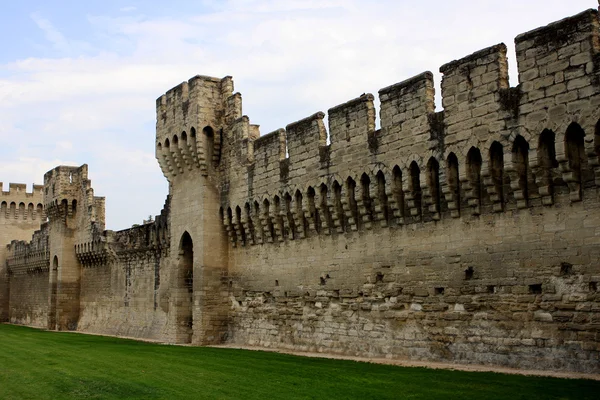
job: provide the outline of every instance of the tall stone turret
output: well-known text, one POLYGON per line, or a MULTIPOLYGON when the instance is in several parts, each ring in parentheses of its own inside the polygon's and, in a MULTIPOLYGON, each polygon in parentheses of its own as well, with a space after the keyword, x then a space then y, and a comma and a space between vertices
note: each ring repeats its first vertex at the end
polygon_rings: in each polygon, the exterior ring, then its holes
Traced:
POLYGON ((223 132, 228 121, 239 116, 240 104, 236 96, 232 96, 233 84, 231 77, 219 79, 202 76, 197 76, 171 89, 157 101, 156 157, 163 172, 170 184, 171 206, 179 212, 171 218, 171 264, 168 276, 171 295, 169 308, 172 330, 170 334, 179 343, 192 342, 198 344, 220 343, 223 339, 227 328, 227 307, 221 284, 227 270, 226 257, 226 241, 223 236, 219 212, 220 199, 219 168, 223 132))
POLYGON ((93 190, 88 175, 88 166, 84 164, 80 167, 60 166, 44 174, 44 199, 49 221, 50 253, 50 272, 48 329, 75 330, 79 319, 80 269, 81 268, 74 249, 77 242, 82 241, 95 231, 104 231, 104 198, 93 196, 93 190))

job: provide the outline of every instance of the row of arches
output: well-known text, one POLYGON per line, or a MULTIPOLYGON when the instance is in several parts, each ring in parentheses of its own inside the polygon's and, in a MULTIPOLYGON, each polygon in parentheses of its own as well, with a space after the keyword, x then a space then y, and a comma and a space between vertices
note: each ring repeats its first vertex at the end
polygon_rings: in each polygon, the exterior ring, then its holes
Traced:
POLYGON ((21 219, 25 220, 30 219, 35 220, 39 218, 45 220, 44 209, 41 203, 34 205, 34 203, 30 203, 26 205, 23 201, 18 204, 14 202, 7 203, 5 200, 0 203, 0 216, 7 218, 21 219))
POLYGON ((552 205, 557 193, 569 193, 571 201, 582 200, 584 184, 594 181, 594 173, 589 164, 597 162, 597 154, 586 154, 584 141, 585 133, 577 123, 571 123, 564 134, 564 141, 557 146, 555 133, 547 129, 540 133, 534 151, 523 136, 518 135, 509 143, 492 142, 488 148, 471 147, 461 159, 453 151, 444 156, 431 156, 423 166, 414 160, 407 165, 395 165, 390 171, 385 165, 378 165, 370 171, 348 176, 344 179, 338 176, 332 176, 318 184, 292 190, 250 201, 242 205, 221 207, 220 216, 233 244, 249 245, 304 238, 311 235, 340 233, 372 228, 376 224, 383 227, 423 221, 440 220, 444 214, 455 218, 465 214, 478 215, 485 211, 500 212, 508 208, 525 208, 535 204, 552 205))
POLYGON ((205 174, 208 170, 208 167, 214 167, 219 164, 221 151, 221 132, 216 132, 211 126, 206 126, 202 131, 201 135, 197 135, 195 127, 191 128, 189 134, 185 131, 157 143, 157 150, 158 160, 162 170, 166 176, 183 174, 186 168, 191 171, 194 168, 200 168, 205 174))

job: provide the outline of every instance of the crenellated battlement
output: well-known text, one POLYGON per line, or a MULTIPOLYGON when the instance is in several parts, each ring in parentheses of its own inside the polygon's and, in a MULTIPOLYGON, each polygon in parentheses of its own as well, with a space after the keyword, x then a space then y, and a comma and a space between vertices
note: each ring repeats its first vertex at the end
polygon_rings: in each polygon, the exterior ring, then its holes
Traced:
MULTIPOLYGON (((37 220, 43 222, 45 219, 43 204, 43 185, 33 185, 32 192, 26 192, 26 184, 16 183, 9 183, 9 191, 0 191, 0 219, 29 220, 37 220)), ((3 186, 0 181, 0 188, 3 186)))
POLYGON ((52 220, 60 220, 64 221, 68 224, 79 224, 89 227, 92 223, 96 230, 100 231, 104 230, 105 220, 105 197, 94 196, 94 190, 91 182, 88 178, 88 166, 85 164, 79 167, 65 166, 59 166, 48 172, 44 175, 44 201, 48 216, 52 220), (79 209, 85 211, 77 218, 79 209))
POLYGON ((8 269, 8 273, 12 275, 17 275, 47 273, 49 269, 50 252, 49 245, 49 240, 47 224, 43 224, 40 230, 34 232, 31 241, 21 241, 13 240, 7 247, 8 256, 6 261, 8 269))
POLYGON ((165 177, 170 180, 186 171, 191 171, 198 169, 205 175, 217 165, 220 159, 221 147, 221 133, 226 121, 236 119, 241 116, 241 99, 239 95, 232 95, 233 89, 233 82, 231 76, 220 79, 203 76, 196 76, 173 88, 157 99, 156 106, 157 112, 156 157, 165 177))
POLYGON ((247 116, 226 128, 223 152, 228 167, 221 169, 221 179, 227 182, 227 193, 222 198, 222 218, 232 241, 257 243, 298 236, 305 237, 311 228, 316 233, 348 232, 364 228, 440 220, 445 215, 452 218, 553 204, 556 193, 568 193, 572 202, 581 201, 584 186, 600 184, 598 124, 600 120, 598 78, 600 55, 598 11, 590 10, 518 36, 516 42, 520 85, 515 88, 509 87, 507 49, 503 42, 441 66, 443 112, 435 112, 433 74, 427 72, 379 90, 381 129, 375 130, 376 110, 370 93, 328 109, 329 145, 324 122, 325 113, 320 112, 259 138, 250 136, 247 116), (242 232, 252 225, 257 232, 242 232), (269 240, 247 239, 268 236, 269 240))
POLYGON ((400 358, 599 373, 600 241, 600 55, 598 12, 592 9, 515 38, 520 85, 509 87, 507 48, 502 42, 440 66, 442 111, 436 109, 434 76, 428 71, 378 90, 379 106, 369 92, 261 136, 260 127, 242 113, 242 96, 233 92, 233 79, 197 76, 173 88, 157 100, 156 157, 169 184, 169 194, 159 217, 119 232, 104 230, 104 198, 94 196, 86 165, 79 167, 60 166, 44 175, 44 186, 27 195, 24 185, 14 184, 0 198, 3 203, 0 239, 9 246, 0 246, 0 320, 37 326, 148 338, 175 343, 252 345, 375 357, 400 358), (50 219, 28 240, 38 224, 14 218, 42 193, 50 219))

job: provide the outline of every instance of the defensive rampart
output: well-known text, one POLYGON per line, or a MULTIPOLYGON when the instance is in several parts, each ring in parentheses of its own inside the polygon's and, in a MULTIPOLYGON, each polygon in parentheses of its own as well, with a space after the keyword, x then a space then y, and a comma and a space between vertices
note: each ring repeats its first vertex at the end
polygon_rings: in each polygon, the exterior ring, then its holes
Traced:
POLYGON ((154 221, 120 232, 104 231, 104 198, 95 197, 85 167, 60 167, 45 174, 44 203, 49 220, 29 243, 13 241, 8 248, 8 311, 12 322, 195 344, 229 343, 366 356, 480 363, 526 368, 600 372, 600 158, 600 50, 598 12, 590 10, 516 37, 519 86, 510 88, 505 44, 499 44, 441 66, 443 111, 435 112, 433 75, 428 71, 379 91, 380 109, 374 108, 374 95, 366 94, 328 110, 328 127, 322 111, 265 135, 242 112, 242 95, 233 92, 233 78, 196 77, 173 88, 157 100, 156 158, 170 185, 165 209, 154 221))

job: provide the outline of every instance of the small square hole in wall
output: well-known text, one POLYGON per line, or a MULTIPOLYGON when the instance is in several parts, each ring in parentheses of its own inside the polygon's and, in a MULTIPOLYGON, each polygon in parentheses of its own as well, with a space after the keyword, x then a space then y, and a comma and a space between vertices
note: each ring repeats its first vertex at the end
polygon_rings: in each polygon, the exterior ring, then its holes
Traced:
POLYGON ((275 286, 279 286, 279 281, 277 280, 275 280, 275 286))
POLYGON ((572 272, 572 264, 564 262, 562 264, 561 262, 560 275, 562 276, 566 275, 570 275, 572 272))
POLYGON ((471 280, 473 277, 474 271, 473 267, 468 267, 465 271, 465 280, 471 280))
POLYGON ((445 290, 444 287, 437 287, 433 289, 435 290, 434 291, 436 295, 443 295, 445 290))
POLYGON ((497 292, 497 289, 495 285, 488 285, 487 288, 487 293, 493 294, 497 292))
POLYGON ((529 293, 532 294, 541 294, 542 292, 542 285, 540 284, 531 284, 533 285, 529 285, 529 293))
POLYGON ((380 283, 383 282, 384 274, 380 272, 379 271, 376 275, 376 283, 380 283))
POLYGON ((598 282, 590 282, 589 285, 589 290, 592 292, 597 292, 598 290, 598 282))

